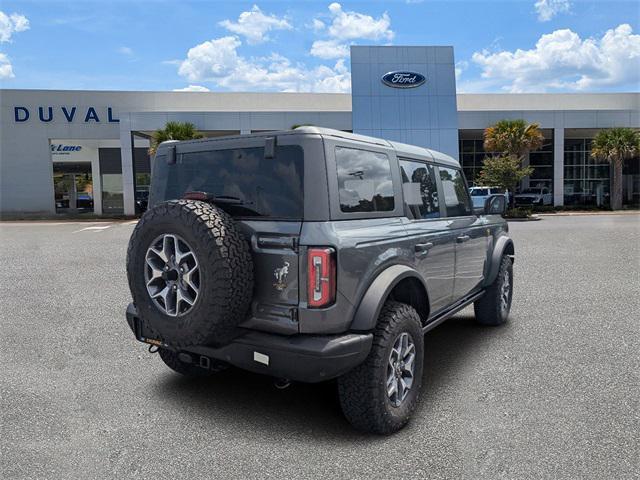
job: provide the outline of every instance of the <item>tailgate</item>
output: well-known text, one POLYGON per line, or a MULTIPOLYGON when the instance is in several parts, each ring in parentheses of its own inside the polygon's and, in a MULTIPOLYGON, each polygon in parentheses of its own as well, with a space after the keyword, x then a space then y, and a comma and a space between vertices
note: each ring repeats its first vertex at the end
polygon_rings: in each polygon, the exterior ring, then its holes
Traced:
POLYGON ((298 332, 299 272, 298 242, 302 223, 295 221, 239 221, 240 227, 250 241, 254 268, 254 293, 251 309, 251 317, 239 326, 243 327, 283 334, 294 334, 298 332))

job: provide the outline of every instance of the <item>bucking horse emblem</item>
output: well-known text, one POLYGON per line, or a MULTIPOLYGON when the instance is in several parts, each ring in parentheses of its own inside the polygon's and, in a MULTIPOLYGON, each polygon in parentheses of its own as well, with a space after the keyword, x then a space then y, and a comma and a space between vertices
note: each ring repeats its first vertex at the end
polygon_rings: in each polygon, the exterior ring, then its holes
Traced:
POLYGON ((290 266, 289 262, 284 262, 284 265, 280 268, 276 268, 274 271, 274 275, 276 279, 276 283, 273 284, 275 288, 279 291, 283 291, 286 287, 286 279, 288 275, 289 271, 289 266, 290 266))

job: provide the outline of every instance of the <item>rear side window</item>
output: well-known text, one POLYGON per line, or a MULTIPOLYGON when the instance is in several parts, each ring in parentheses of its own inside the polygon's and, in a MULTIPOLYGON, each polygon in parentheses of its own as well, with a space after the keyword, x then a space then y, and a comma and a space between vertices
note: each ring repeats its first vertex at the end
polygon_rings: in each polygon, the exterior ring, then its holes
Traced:
POLYGON ((234 217, 263 217, 285 219, 303 219, 303 176, 304 160, 302 147, 293 145, 277 146, 275 158, 264 159, 264 147, 205 151, 199 152, 179 154, 175 165, 169 165, 164 161, 156 161, 151 188, 151 204, 165 200, 182 198, 186 192, 202 191, 225 200, 218 205, 234 217))
POLYGON ((447 217, 451 217, 471 215, 471 204, 463 174, 460 169, 439 166, 439 168, 447 217))
POLYGON ((335 153, 337 168, 340 206, 342 212, 371 212, 394 211, 394 195, 389 158, 386 154, 351 148, 341 147, 336 147, 335 153))
POLYGON ((401 159, 400 164, 403 187, 403 194, 405 203, 415 219, 423 219, 436 218, 440 217, 440 210, 435 171, 434 167, 421 162, 412 161, 401 159))

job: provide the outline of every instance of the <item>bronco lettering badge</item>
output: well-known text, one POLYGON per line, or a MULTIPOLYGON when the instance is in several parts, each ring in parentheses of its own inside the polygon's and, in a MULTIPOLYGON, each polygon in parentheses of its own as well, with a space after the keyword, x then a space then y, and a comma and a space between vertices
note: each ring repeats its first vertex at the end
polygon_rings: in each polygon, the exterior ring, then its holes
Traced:
POLYGON ((286 287, 286 279, 288 275, 288 269, 290 265, 289 262, 284 262, 283 267, 274 269, 274 275, 277 281, 272 285, 279 291, 283 291, 286 287))

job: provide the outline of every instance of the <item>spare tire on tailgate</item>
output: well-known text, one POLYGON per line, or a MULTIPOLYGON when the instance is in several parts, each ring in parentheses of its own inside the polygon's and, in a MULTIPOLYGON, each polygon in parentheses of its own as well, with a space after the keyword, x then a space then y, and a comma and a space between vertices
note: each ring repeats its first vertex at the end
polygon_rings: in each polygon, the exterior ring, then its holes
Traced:
POLYGON ((150 335, 178 348, 204 344, 222 345, 229 342, 236 332, 237 325, 245 319, 251 303, 253 287, 253 265, 248 243, 229 215, 210 203, 192 200, 173 200, 158 204, 144 214, 135 228, 129 243, 127 255, 127 272, 129 284, 139 317, 150 335))

